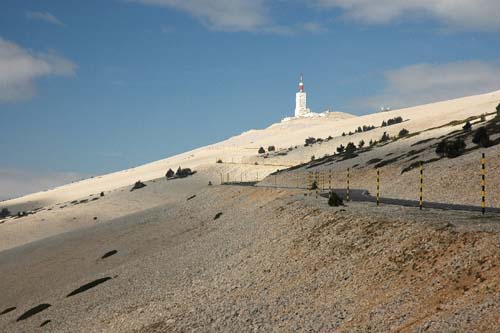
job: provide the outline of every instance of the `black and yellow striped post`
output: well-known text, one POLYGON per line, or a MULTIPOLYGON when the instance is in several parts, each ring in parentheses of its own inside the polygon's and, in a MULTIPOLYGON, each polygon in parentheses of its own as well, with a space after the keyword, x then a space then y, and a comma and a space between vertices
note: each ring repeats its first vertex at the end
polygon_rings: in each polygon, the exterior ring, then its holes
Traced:
POLYGON ((377 176, 376 189, 377 187, 376 194, 376 203, 378 207, 380 203, 380 172, 378 168, 377 171, 377 176))
POLYGON ((420 164, 420 178, 419 197, 419 209, 422 210, 423 208, 423 189, 424 173, 424 169, 422 161, 420 164))
POLYGON ((350 168, 347 168, 347 176, 346 193, 346 200, 347 202, 350 201, 350 168))
POLYGON ((333 190, 332 189, 332 171, 330 168, 328 178, 329 187, 329 191, 333 190))
POLYGON ((319 173, 317 170, 315 173, 316 188, 315 192, 316 198, 318 198, 319 190, 320 183, 319 182, 319 173))
POLYGON ((482 153, 482 157, 481 162, 482 166, 482 170, 481 174, 482 178, 481 184, 482 188, 482 201, 481 205, 482 209, 482 215, 484 215, 486 210, 486 203, 485 198, 486 200, 485 185, 486 187, 485 178, 485 174, 486 176, 485 169, 485 153, 482 153))

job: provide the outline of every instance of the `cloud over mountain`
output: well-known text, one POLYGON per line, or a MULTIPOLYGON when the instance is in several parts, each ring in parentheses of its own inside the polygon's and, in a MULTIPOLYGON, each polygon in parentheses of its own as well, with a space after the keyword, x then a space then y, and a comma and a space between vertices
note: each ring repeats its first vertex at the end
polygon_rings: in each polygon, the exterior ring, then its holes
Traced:
POLYGON ((269 23, 266 7, 263 0, 254 0, 250 1, 246 0, 132 0, 130 1, 151 5, 165 6, 177 9, 186 12, 199 19, 205 24, 211 28, 218 30, 231 31, 254 31, 259 29, 269 23))
POLYGON ((0 102, 9 102, 29 99, 36 94, 36 79, 49 76, 71 76, 75 74, 77 65, 53 51, 43 52, 34 52, 4 39, 0 37, 0 102))
POLYGON ((30 11, 26 13, 26 17, 31 20, 35 20, 42 21, 48 23, 54 24, 55 25, 64 26, 64 24, 57 18, 52 14, 48 12, 32 11, 30 11))
POLYGON ((357 21, 373 24, 379 24, 388 23, 397 19, 402 20, 421 16, 434 18, 448 26, 460 30, 500 30, 500 20, 498 20, 498 13, 500 13, 500 1, 494 0, 403 0, 315 0, 315 4, 323 8, 337 8, 342 10, 346 16, 357 21))
POLYGON ((460 97, 500 90, 500 64, 496 63, 476 61, 468 61, 443 64, 418 64, 384 72, 386 82, 382 93, 366 98, 362 104, 366 107, 377 108, 381 106, 389 106, 393 108, 412 106, 460 97))

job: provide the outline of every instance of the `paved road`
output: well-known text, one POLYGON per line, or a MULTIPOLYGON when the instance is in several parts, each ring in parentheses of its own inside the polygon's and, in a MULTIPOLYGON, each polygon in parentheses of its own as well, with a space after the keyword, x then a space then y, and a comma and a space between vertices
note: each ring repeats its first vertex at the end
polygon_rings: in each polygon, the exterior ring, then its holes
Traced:
MULTIPOLYGON (((467 205, 461 205, 444 203, 432 202, 428 202, 424 201, 423 206, 424 208, 428 208, 446 210, 471 211, 476 211, 481 212, 482 210, 481 206, 467 205)), ((351 189, 350 192, 350 200, 357 202, 376 202, 376 197, 370 195, 367 190, 351 189)), ((400 206, 413 207, 419 207, 419 202, 415 200, 410 200, 387 198, 381 197, 379 201, 382 204, 396 205, 400 206)), ((500 208, 486 208, 486 211, 490 213, 500 213, 500 208)), ((335 189, 334 191, 340 196, 345 195, 346 191, 345 189, 335 189)), ((328 198, 328 193, 324 192, 320 195, 328 198)))
MULTIPOLYGON (((425 208, 439 209, 444 210, 467 211, 481 212, 482 210, 481 206, 450 204, 446 203, 430 202, 424 201, 423 206, 425 208)), ((372 196, 367 190, 359 189, 350 189, 350 200, 354 202, 369 202, 376 203, 376 197, 372 196)), ((381 204, 394 205, 409 207, 419 207, 419 202, 415 200, 409 200, 389 198, 381 197, 379 200, 381 204)), ((256 186, 256 182, 244 183, 233 182, 222 184, 225 185, 252 186, 256 186)), ((287 189, 295 188, 297 187, 288 187, 280 186, 276 187, 271 185, 258 185, 259 187, 263 187, 287 189)), ((345 197, 346 189, 333 189, 340 197, 345 197)), ((486 212, 491 213, 500 213, 500 208, 490 208, 486 207, 486 212)), ((328 191, 326 190, 320 191, 320 196, 327 198, 328 196, 328 191)))

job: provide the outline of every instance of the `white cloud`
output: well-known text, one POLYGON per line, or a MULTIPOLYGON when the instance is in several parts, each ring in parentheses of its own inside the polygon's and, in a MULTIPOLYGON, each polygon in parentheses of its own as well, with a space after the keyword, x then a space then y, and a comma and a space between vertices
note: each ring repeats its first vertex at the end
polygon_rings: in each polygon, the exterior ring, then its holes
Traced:
POLYGON ((197 18, 210 27, 217 30, 230 31, 254 31, 258 30, 269 23, 269 19, 266 8, 264 5, 264 0, 131 0, 129 1, 152 5, 164 6, 177 9, 188 13, 197 18))
POLYGON ((500 30, 500 21, 498 18, 500 11, 500 1, 496 0, 314 0, 317 6, 329 8, 339 8, 345 12, 346 16, 359 21, 369 23, 387 23, 397 19, 406 20, 410 17, 421 16, 419 15, 430 16, 440 21, 453 28, 460 29, 491 30, 500 30))
POLYGON ((0 102, 9 102, 28 99, 36 95, 35 79, 42 77, 55 75, 64 76, 70 76, 74 75, 77 67, 74 63, 60 56, 52 50, 45 53, 36 53, 21 47, 0 37, 0 102))
POLYGON ((61 26, 64 26, 64 24, 52 14, 48 12, 30 11, 25 14, 28 19, 41 21, 61 26))
POLYGON ((84 176, 73 172, 46 172, 42 173, 24 170, 0 169, 0 200, 3 200, 41 191, 49 189, 75 181, 84 178, 84 176))
POLYGON ((500 64, 477 61, 469 61, 444 64, 418 64, 388 71, 384 74, 386 81, 385 88, 381 94, 365 99, 362 104, 372 108, 387 106, 394 108, 413 106, 427 103, 500 90, 500 64))

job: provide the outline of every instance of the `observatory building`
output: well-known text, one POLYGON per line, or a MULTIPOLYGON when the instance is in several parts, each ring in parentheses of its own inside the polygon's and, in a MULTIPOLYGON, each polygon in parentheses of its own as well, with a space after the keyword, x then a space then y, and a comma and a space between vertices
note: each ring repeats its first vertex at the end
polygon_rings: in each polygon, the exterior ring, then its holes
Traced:
POLYGON ((307 95, 305 91, 304 90, 303 75, 301 73, 299 85, 299 90, 296 94, 296 102, 295 113, 295 117, 302 117, 307 115, 311 113, 311 110, 307 108, 307 95))

